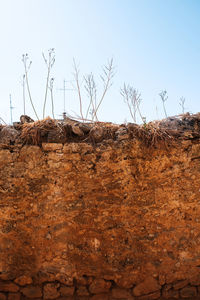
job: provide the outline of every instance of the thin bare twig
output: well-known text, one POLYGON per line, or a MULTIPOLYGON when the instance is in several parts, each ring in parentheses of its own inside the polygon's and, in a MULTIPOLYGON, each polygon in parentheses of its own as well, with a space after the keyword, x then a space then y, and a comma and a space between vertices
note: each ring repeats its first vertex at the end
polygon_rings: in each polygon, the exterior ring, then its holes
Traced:
POLYGON ((29 97, 32 107, 37 119, 39 120, 39 118, 35 109, 32 99, 29 85, 28 76, 28 72, 30 69, 32 62, 33 61, 29 61, 29 59, 27 52, 26 54, 23 54, 22 57, 22 61, 24 65, 25 73, 26 84, 29 96, 29 97), (27 67, 28 61, 29 63, 29 64, 27 67))
POLYGON ((95 110, 95 115, 97 115, 97 112, 108 90, 112 85, 112 80, 115 74, 114 73, 113 59, 112 57, 110 61, 108 61, 108 64, 103 67, 103 75, 100 76, 102 80, 104 85, 104 89, 102 95, 98 104, 95 110))
POLYGON ((91 115, 92 117, 92 121, 95 118, 97 122, 98 120, 96 113, 95 114, 96 108, 96 98, 97 92, 96 85, 93 74, 91 73, 85 76, 84 75, 85 84, 85 88, 87 93, 90 100, 86 114, 85 120, 86 119, 87 119, 90 111, 91 105, 92 107, 91 115))
MULTIPOLYGON (((77 112, 72 111, 73 115, 68 114, 66 115, 68 119, 69 118, 76 121, 82 121, 82 117, 76 113, 77 112)), ((85 117, 84 121, 89 122, 93 123, 92 122, 94 121, 90 119, 86 119, 85 117)))
POLYGON ((129 109, 130 114, 134 122, 136 123, 136 113, 138 112, 139 115, 143 122, 144 123, 146 123, 146 118, 142 116, 142 114, 140 110, 141 96, 141 94, 135 89, 132 86, 124 84, 123 88, 121 88, 120 92, 123 98, 129 109))
POLYGON ((185 99, 186 98, 182 97, 180 99, 179 105, 180 105, 182 110, 182 114, 186 113, 185 112, 185 99))
POLYGON ((22 83, 23 91, 23 101, 24 115, 26 114, 25 100, 25 74, 23 74, 23 79, 22 83))
POLYGON ((48 89, 49 85, 49 79, 51 70, 55 62, 55 53, 54 48, 52 48, 48 50, 48 60, 45 56, 43 52, 42 55, 45 63, 47 67, 47 78, 46 83, 45 96, 43 108, 43 120, 45 116, 45 110, 47 98, 48 89))
POLYGON ((54 111, 54 107, 53 94, 54 79, 55 78, 51 78, 50 81, 49 86, 51 98, 52 112, 53 119, 55 119, 54 111))
POLYGON ((92 117, 92 121, 98 121, 97 114, 97 112, 109 88, 111 87, 112 83, 112 79, 114 75, 114 71, 113 60, 112 58, 108 63, 108 64, 103 67, 103 75, 100 76, 103 82, 104 87, 102 95, 100 98, 99 102, 97 102, 97 90, 96 85, 93 74, 91 72, 90 74, 83 77, 84 83, 85 81, 85 87, 84 85, 88 98, 89 96, 89 104, 86 112, 86 116, 84 119, 83 112, 83 104, 82 100, 80 83, 79 76, 79 70, 75 61, 75 59, 73 59, 74 69, 74 76, 76 84, 76 89, 78 93, 80 109, 80 115, 83 121, 87 119, 90 113, 92 117))
POLYGON ((7 124, 3 119, 1 116, 0 119, 6 126, 7 124))
POLYGON ((120 93, 122 96, 124 100, 124 101, 127 105, 131 116, 134 122, 136 123, 136 114, 137 108, 136 104, 133 99, 133 93, 134 91, 132 87, 128 85, 126 85, 125 82, 123 88, 120 89, 120 93))
POLYGON ((78 92, 79 99, 80 113, 82 120, 83 122, 84 120, 83 112, 82 99, 80 87, 79 78, 79 70, 76 63, 75 59, 73 59, 74 72, 74 76, 76 84, 76 88, 78 92))
POLYGON ((167 91, 165 89, 163 92, 162 90, 159 94, 159 95, 161 98, 161 100, 163 104, 163 108, 165 116, 167 119, 167 114, 166 110, 165 103, 168 99, 167 91))

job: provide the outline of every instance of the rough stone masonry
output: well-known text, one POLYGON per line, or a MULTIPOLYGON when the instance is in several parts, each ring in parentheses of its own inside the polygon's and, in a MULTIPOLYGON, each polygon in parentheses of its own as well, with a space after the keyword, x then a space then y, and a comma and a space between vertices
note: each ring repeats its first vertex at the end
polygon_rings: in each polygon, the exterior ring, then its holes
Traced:
POLYGON ((0 300, 38 299, 78 299, 82 300, 139 299, 200 299, 200 143, 199 139, 176 140, 170 145, 147 146, 137 138, 130 139, 126 138, 110 139, 100 143, 76 142, 64 143, 43 143, 39 146, 18 144, 10 145, 0 144, 0 300))

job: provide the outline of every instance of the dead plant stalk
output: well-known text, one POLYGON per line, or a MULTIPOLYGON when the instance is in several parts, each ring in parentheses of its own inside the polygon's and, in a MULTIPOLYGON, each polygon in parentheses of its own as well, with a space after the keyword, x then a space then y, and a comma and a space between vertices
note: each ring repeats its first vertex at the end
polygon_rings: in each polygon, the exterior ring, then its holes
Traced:
POLYGON ((3 120, 4 119, 0 117, 0 120, 6 125, 8 124, 3 120))
POLYGON ((163 92, 162 90, 159 94, 159 95, 161 98, 161 100, 163 104, 163 108, 165 116, 167 119, 167 114, 166 110, 165 103, 166 102, 168 98, 167 92, 165 89, 163 92))
POLYGON ((104 88, 103 93, 97 106, 95 110, 94 114, 97 115, 97 112, 109 88, 111 87, 112 83, 111 81, 114 76, 114 70, 113 61, 113 57, 109 62, 108 60, 108 64, 103 67, 103 73, 105 74, 100 76, 104 84, 104 88))
POLYGON ((179 105, 181 106, 182 114, 186 113, 185 112, 185 99, 186 98, 182 97, 180 99, 179 105))
POLYGON ((54 105, 53 96, 53 92, 54 78, 51 78, 49 86, 51 98, 52 112, 53 119, 55 119, 54 110, 54 105))
POLYGON ((29 60, 28 54, 23 54, 22 57, 22 61, 24 65, 25 73, 26 84, 29 97, 32 107, 37 119, 39 120, 39 118, 36 111, 33 103, 31 94, 29 84, 28 76, 28 72, 30 69, 32 62, 33 61, 30 61, 28 66, 27 68, 27 64, 29 60))
POLYGON ((97 122, 98 120, 96 113, 95 114, 96 108, 96 95, 97 91, 96 89, 96 85, 93 74, 91 73, 88 75, 84 76, 85 84, 85 89, 87 93, 90 100, 86 114, 85 120, 86 119, 88 119, 88 115, 90 110, 91 105, 92 107, 92 112, 91 114, 92 118, 92 122, 94 119, 95 118, 97 122))
POLYGON ((80 112, 81 117, 84 122, 83 110, 82 105, 82 99, 80 87, 79 80, 79 72, 75 59, 73 59, 74 69, 74 76, 75 80, 78 93, 79 100, 80 112))
POLYGON ((142 116, 142 114, 139 107, 141 102, 141 95, 138 91, 128 84, 127 86, 124 82, 124 85, 120 92, 124 100, 124 101, 127 105, 131 116, 134 122, 136 123, 136 115, 137 111, 143 123, 146 123, 146 118, 142 116))
MULTIPOLYGON (((49 84, 50 73, 53 66, 55 62, 55 55, 54 48, 52 48, 48 50, 48 61, 44 54, 43 52, 42 55, 47 68, 47 78, 46 82, 45 95, 43 109, 43 120, 45 117, 45 110, 47 98, 47 96, 49 84)), ((54 98, 51 98, 51 102, 53 99, 54 98)), ((53 107, 53 104, 52 105, 53 107)))

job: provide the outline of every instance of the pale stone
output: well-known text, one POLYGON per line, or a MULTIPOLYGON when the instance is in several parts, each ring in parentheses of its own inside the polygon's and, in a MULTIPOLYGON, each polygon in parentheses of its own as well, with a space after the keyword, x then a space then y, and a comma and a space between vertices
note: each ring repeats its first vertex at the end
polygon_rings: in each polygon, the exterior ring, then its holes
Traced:
POLYGON ((59 143, 42 143, 42 147, 44 151, 51 151, 62 150, 63 148, 63 144, 59 143))

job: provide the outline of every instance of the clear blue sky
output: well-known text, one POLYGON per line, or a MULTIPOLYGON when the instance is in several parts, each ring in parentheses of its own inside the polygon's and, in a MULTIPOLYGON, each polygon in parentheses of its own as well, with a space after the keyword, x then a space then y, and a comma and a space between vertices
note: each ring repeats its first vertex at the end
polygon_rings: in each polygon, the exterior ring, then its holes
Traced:
MULTIPOLYGON (((109 91, 99 111, 99 118, 103 121, 110 121, 119 123, 132 120, 119 92, 124 82, 129 83, 141 92, 142 101, 141 108, 143 114, 149 120, 160 118, 164 118, 162 107, 158 94, 161 90, 168 90, 169 99, 166 104, 167 115, 175 115, 181 112, 179 101, 180 97, 184 96, 186 100, 186 110, 194 113, 199 111, 200 91, 200 0, 194 0, 0 0, 0 37, 1 41, 0 56, 0 116, 10 123, 9 104, 9 94, 12 94, 13 106, 13 119, 18 120, 23 111, 22 88, 23 65, 21 59, 22 53, 28 53, 33 62, 30 72, 30 83, 33 99, 38 113, 42 118, 42 109, 44 98, 46 70, 41 53, 52 47, 56 50, 56 62, 52 71, 52 75, 55 79, 55 97, 56 117, 63 112, 63 97, 62 92, 58 90, 63 84, 63 79, 71 80, 73 71, 72 64, 73 56, 80 64, 81 75, 92 71, 95 74, 99 93, 101 92, 101 83, 99 76, 102 66, 112 56, 116 67, 116 73, 113 86, 109 91)), ((74 91, 68 91, 66 105, 68 112, 75 110, 79 113, 78 108, 78 99, 74 91)), ((27 114, 34 117, 27 95, 27 114)), ((46 113, 50 115, 49 108, 46 113)), ((48 107, 50 103, 48 99, 48 107)))

